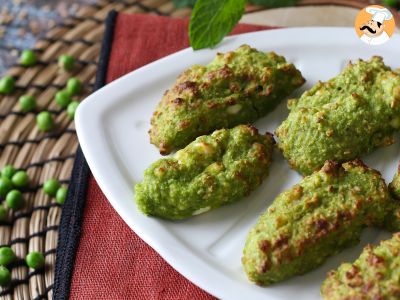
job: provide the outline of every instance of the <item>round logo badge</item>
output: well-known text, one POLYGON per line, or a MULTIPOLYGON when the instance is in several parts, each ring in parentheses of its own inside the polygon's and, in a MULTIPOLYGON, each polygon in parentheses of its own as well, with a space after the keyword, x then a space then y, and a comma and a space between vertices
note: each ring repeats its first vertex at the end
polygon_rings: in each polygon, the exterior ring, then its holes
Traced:
POLYGON ((393 34, 395 30, 395 21, 393 16, 390 10, 382 6, 376 5, 371 5, 361 10, 358 15, 355 22, 355 29, 360 39, 365 43, 369 45, 380 45, 386 43, 390 38, 393 34))

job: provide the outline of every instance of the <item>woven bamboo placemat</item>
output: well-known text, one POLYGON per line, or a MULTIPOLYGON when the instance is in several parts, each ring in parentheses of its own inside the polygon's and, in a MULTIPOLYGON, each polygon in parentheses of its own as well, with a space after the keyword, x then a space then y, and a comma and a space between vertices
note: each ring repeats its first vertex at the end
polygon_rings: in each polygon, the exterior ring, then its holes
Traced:
POLYGON ((167 0, 148 0, 140 1, 118 0, 116 1, 100 1, 81 8, 75 15, 65 19, 63 23, 57 25, 35 44, 34 50, 39 58, 39 63, 32 67, 26 68, 18 65, 11 67, 7 73, 16 78, 16 91, 10 95, 0 97, 0 168, 7 164, 13 164, 16 168, 26 170, 31 180, 30 187, 24 193, 25 204, 24 208, 15 212, 9 211, 8 221, 0 224, 0 246, 11 246, 19 259, 11 267, 13 280, 10 287, 0 289, 0 299, 51 299, 54 276, 55 256, 61 212, 61 207, 50 197, 44 194, 41 188, 44 182, 51 178, 57 178, 67 187, 78 143, 73 121, 71 121, 64 110, 59 109, 53 100, 56 92, 63 88, 68 78, 72 76, 79 78, 84 86, 84 91, 75 100, 81 100, 91 93, 104 29, 104 20, 111 10, 123 11, 129 13, 144 13, 182 17, 190 16, 190 9, 175 9, 172 2, 167 0), (36 113, 21 113, 17 100, 23 93, 35 96, 37 100, 37 111, 46 110, 52 112, 57 128, 50 133, 42 133, 37 129, 35 119, 36 113), (23 259, 29 251, 39 251, 45 253, 46 265, 44 271, 32 271, 25 266, 23 259), (56 62, 60 54, 71 54, 78 62, 77 67, 71 72, 60 72, 56 62))
MULTIPOLYGON (((39 63, 32 67, 27 68, 17 65, 9 69, 8 74, 16 78, 16 90, 12 95, 0 96, 0 168, 7 164, 13 164, 16 168, 26 170, 31 180, 31 186, 24 192, 25 204, 24 208, 15 212, 9 211, 8 221, 0 224, 0 246, 11 246, 19 258, 12 266, 12 284, 7 288, 0 288, 0 299, 52 299, 52 293, 54 277, 55 255, 58 237, 58 229, 61 213, 61 206, 50 197, 44 194, 41 188, 44 182, 51 178, 58 178, 66 187, 68 184, 78 143, 74 125, 64 110, 59 109, 53 100, 56 92, 63 88, 68 78, 72 76, 79 78, 84 86, 84 90, 75 100, 84 99, 93 89, 98 58, 104 30, 104 21, 108 13, 112 10, 134 13, 145 13, 178 17, 186 17, 190 15, 191 9, 185 8, 176 10, 171 0, 126 0, 106 1, 100 0, 79 9, 75 15, 67 18, 60 24, 55 25, 47 34, 36 43, 34 49, 39 59, 39 63), (35 120, 36 112, 22 113, 19 108, 18 99, 23 93, 36 96, 38 106, 37 111, 47 110, 52 113, 57 127, 50 133, 42 133, 37 129, 35 120), (39 251, 45 253, 46 267, 41 271, 30 271, 22 261, 29 251, 39 251), (60 72, 56 62, 60 54, 71 54, 79 63, 71 73, 60 72)), ((259 7, 248 7, 247 12, 262 9, 259 7)), ((8 49, 13 52, 20 49, 8 49)))

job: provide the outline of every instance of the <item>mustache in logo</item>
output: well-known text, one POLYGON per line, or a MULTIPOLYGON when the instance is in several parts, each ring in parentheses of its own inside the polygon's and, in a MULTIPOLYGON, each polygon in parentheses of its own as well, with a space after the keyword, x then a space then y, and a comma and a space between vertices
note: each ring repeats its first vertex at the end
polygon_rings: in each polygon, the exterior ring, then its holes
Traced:
POLYGON ((366 25, 362 26, 360 29, 361 31, 365 29, 367 29, 370 33, 374 34, 377 32, 370 27, 366 25))

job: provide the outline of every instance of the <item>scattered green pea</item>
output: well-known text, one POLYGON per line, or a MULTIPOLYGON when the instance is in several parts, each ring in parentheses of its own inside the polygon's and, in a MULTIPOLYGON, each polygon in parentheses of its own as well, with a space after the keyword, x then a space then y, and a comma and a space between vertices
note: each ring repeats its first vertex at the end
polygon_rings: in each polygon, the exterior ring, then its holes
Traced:
POLYGON ((56 103, 62 108, 66 108, 70 103, 71 101, 71 97, 68 91, 66 90, 61 90, 56 93, 55 98, 56 103))
POLYGON ((80 80, 76 78, 72 77, 73 78, 68 79, 66 87, 66 89, 70 95, 75 95, 80 93, 82 89, 82 84, 80 80))
POLYGON ((7 177, 1 177, 0 180, 0 196, 5 197, 9 191, 13 188, 13 184, 11 180, 7 177))
POLYGON ((25 112, 29 112, 35 109, 36 107, 36 100, 34 96, 30 95, 24 95, 19 98, 19 103, 21 111, 25 112))
POLYGON ((60 187, 60 184, 58 180, 54 179, 50 179, 46 181, 43 186, 43 189, 46 194, 50 196, 56 196, 57 191, 60 187))
POLYGON ((4 177, 11 179, 14 174, 16 173, 16 169, 11 165, 8 165, 4 166, 1 172, 1 176, 4 177))
POLYGON ((2 205, 0 205, 0 222, 3 222, 7 220, 7 209, 2 205))
POLYGON ((22 193, 18 190, 14 189, 7 193, 6 198, 6 203, 9 208, 12 209, 16 210, 22 208, 23 204, 23 197, 22 193))
POLYGON ((36 117, 36 122, 39 129, 44 132, 50 131, 54 127, 54 123, 52 115, 48 112, 46 111, 42 111, 44 112, 40 112, 36 117))
POLYGON ((6 267, 2 266, 0 266, 0 286, 5 287, 9 285, 11 281, 11 273, 6 267))
POLYGON ((12 76, 8 76, 8 75, 0 79, 0 94, 9 94, 12 92, 13 92, 15 85, 15 80, 12 76))
POLYGON ((26 256, 25 260, 28 266, 29 267, 33 269, 39 269, 45 266, 45 259, 43 254, 39 252, 33 251, 35 252, 31 252, 26 256))
POLYGON ((67 110, 67 112, 68 116, 72 119, 74 119, 75 113, 80 103, 77 101, 73 101, 68 105, 67 110))
POLYGON ((18 188, 26 187, 29 183, 29 177, 25 171, 19 170, 21 171, 18 171, 13 175, 11 180, 12 180, 13 185, 18 188))
POLYGON ((26 66, 26 67, 35 65, 37 61, 36 55, 34 51, 27 49, 28 50, 24 50, 21 55, 20 60, 21 65, 26 66))
POLYGON ((58 61, 58 66, 67 71, 71 71, 74 68, 75 62, 74 58, 72 56, 64 54, 64 55, 59 56, 58 61))
POLYGON ((0 248, 0 265, 2 266, 6 266, 12 263, 16 258, 16 256, 14 252, 10 247, 5 246, 0 248))
POLYGON ((67 194, 68 191, 66 187, 61 187, 57 190, 56 195, 56 202, 60 204, 63 204, 65 201, 67 194))

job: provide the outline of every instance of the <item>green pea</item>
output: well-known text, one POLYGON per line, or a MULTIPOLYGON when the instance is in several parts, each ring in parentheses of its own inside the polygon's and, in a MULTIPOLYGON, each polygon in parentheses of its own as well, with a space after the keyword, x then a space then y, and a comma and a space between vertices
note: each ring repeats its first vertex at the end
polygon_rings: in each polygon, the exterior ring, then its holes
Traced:
POLYGON ((15 79, 11 76, 7 75, 0 79, 0 94, 9 94, 13 92, 15 85, 15 79))
POLYGON ((35 109, 36 107, 36 100, 34 96, 28 95, 24 95, 19 98, 19 103, 21 111, 26 112, 24 113, 29 112, 35 109))
POLYGON ((2 266, 6 266, 10 264, 15 261, 16 257, 16 256, 13 250, 9 247, 5 246, 0 248, 0 265, 2 266))
POLYGON ((37 60, 36 55, 34 51, 27 49, 29 50, 24 50, 21 55, 20 60, 21 65, 26 66, 32 66, 36 64, 37 60))
POLYGON ((8 192, 13 188, 13 184, 11 180, 7 177, 1 177, 0 180, 0 196, 5 197, 8 192))
POLYGON ((68 79, 66 87, 66 89, 70 95, 75 95, 80 93, 82 89, 82 84, 80 80, 76 78, 72 77, 73 78, 68 79))
POLYGON ((36 122, 39 129, 44 132, 50 131, 54 127, 54 123, 52 115, 48 112, 46 111, 42 111, 44 112, 40 112, 36 117, 36 122))
POLYGON ((15 174, 16 170, 12 165, 8 165, 4 166, 1 172, 1 176, 4 177, 11 179, 11 177, 15 174))
POLYGON ((66 108, 70 103, 71 101, 71 97, 67 90, 61 90, 56 93, 55 98, 56 103, 62 108, 66 108))
POLYGON ((0 266, 0 286, 5 287, 9 285, 11 281, 11 273, 6 267, 2 266, 0 266))
POLYGON ((12 182, 15 187, 20 188, 28 186, 29 182, 29 177, 26 172, 21 170, 22 171, 17 171, 12 177, 12 182))
POLYGON ((74 68, 75 62, 74 58, 72 56, 64 54, 64 55, 59 56, 58 61, 58 66, 67 71, 71 71, 74 68))
POLYGON ((58 180, 54 179, 50 179, 46 181, 43 186, 43 189, 46 194, 50 196, 56 196, 57 191, 60 187, 60 184, 58 180))
POLYGON ((67 110, 67 112, 68 116, 72 119, 74 119, 75 113, 80 103, 77 101, 73 101, 68 105, 67 110))
POLYGON ((6 203, 9 208, 12 209, 16 210, 22 208, 24 203, 22 194, 19 190, 15 190, 15 189, 7 193, 6 198, 6 203))
POLYGON ((2 222, 6 221, 8 216, 7 209, 2 205, 0 205, 0 222, 2 222))
POLYGON ((56 202, 60 204, 63 204, 65 201, 67 194, 68 191, 66 187, 61 187, 57 190, 56 195, 56 202))
POLYGON ((29 267, 33 269, 39 269, 44 267, 45 263, 45 259, 43 254, 39 252, 33 251, 35 252, 31 252, 26 256, 25 260, 28 266, 29 267))

